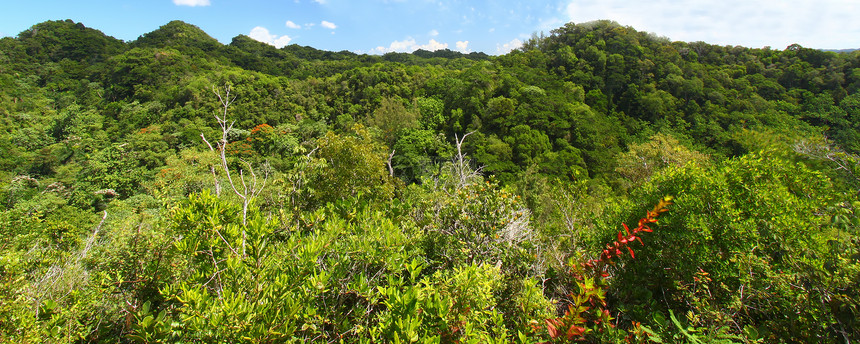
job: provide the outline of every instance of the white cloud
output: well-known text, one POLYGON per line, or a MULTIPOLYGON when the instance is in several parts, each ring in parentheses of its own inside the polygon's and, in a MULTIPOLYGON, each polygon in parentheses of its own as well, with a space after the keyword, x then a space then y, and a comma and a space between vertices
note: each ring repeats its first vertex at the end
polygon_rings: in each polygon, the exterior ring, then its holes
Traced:
POLYGON ((293 39, 286 35, 281 36, 275 35, 270 33, 268 29, 258 26, 251 30, 249 35, 252 39, 272 45, 278 48, 281 48, 287 45, 293 39))
POLYGON ((337 28, 337 25, 331 22, 323 20, 320 25, 325 28, 334 30, 335 29, 337 28))
POLYGON ((426 44, 419 44, 412 38, 410 37, 401 41, 393 41, 387 48, 382 46, 370 50, 370 54, 382 54, 392 52, 413 52, 416 50, 421 49, 431 51, 446 49, 448 48, 448 43, 441 43, 431 38, 426 44))
POLYGON ((301 26, 297 24, 292 21, 288 20, 285 25, 286 25, 286 27, 293 29, 300 29, 301 27, 301 26))
POLYGON ((415 40, 411 38, 403 41, 396 41, 392 42, 386 52, 410 52, 418 49, 414 48, 416 44, 415 40))
POLYGON ((438 42, 433 39, 432 39, 427 43, 429 44, 422 45, 418 48, 430 51, 434 51, 438 50, 447 49, 448 45, 447 43, 442 43, 438 42))
POLYGON ((468 49, 469 41, 458 41, 457 43, 456 41, 456 46, 459 51, 462 52, 466 53, 469 52, 468 49))
POLYGON ((282 36, 281 36, 274 40, 275 41, 271 44, 278 48, 281 48, 289 44, 292 39, 292 38, 286 35, 282 36))
POLYGON ((432 29, 434 30, 432 30, 428 33, 429 35, 434 37, 439 35, 439 34, 438 30, 432 29))
POLYGON ((501 55, 506 54, 515 49, 522 47, 523 43, 520 39, 515 38, 509 42, 499 45, 497 45, 497 53, 501 55))
POLYGON ((209 6, 210 4, 210 0, 173 0, 174 5, 185 6, 195 7, 198 6, 209 6))
POLYGON ((313 1, 322 5, 325 5, 326 4, 328 0, 313 0, 313 1))
POLYGON ((615 0, 593 1, 571 0, 566 7, 567 20, 579 23, 601 19, 610 19, 640 31, 653 32, 661 36, 667 36, 673 40, 688 41, 704 41, 711 44, 726 45, 739 45, 756 48, 769 46, 781 50, 794 42, 810 48, 860 48, 860 21, 856 20, 856 14, 860 12, 860 3, 855 0, 820 0, 812 1, 762 0, 758 1, 738 0, 705 0, 691 1, 677 0, 643 1, 615 0))

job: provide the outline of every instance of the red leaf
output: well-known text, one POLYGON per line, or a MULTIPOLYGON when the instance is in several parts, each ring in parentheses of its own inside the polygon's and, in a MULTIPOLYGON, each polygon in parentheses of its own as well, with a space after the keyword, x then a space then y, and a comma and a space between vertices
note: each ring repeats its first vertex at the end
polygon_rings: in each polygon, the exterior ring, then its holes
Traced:
POLYGON ((555 320, 553 319, 547 319, 546 322, 547 328, 549 332, 551 338, 557 338, 560 334, 555 325, 555 320))
POLYGON ((585 331, 585 328, 578 326, 572 325, 568 330, 567 334, 567 338, 568 340, 572 340, 574 336, 580 336, 580 338, 585 331))
POLYGON ((633 248, 627 247, 631 255, 631 258, 635 258, 635 255, 633 250, 631 249, 633 248))
POLYGON ((623 227, 624 227, 626 232, 627 232, 627 235, 630 235, 630 231, 628 227, 625 223, 622 223, 623 227))

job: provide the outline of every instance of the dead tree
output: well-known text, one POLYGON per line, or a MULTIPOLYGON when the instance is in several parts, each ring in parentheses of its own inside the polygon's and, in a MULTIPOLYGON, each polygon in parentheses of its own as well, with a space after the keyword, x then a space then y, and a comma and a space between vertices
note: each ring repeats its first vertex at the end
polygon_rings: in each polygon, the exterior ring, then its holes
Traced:
POLYGON ((394 170, 392 164, 392 160, 395 154, 396 150, 394 149, 392 149, 392 151, 389 155, 386 163, 389 171, 389 175, 392 179, 394 176, 394 170))
POLYGON ((467 159, 462 151, 462 146, 466 137, 474 133, 476 131, 472 131, 459 138, 455 133, 455 138, 457 151, 457 155, 454 159, 453 163, 454 173, 457 180, 457 188, 461 188, 481 176, 482 167, 472 168, 470 159, 467 159))
MULTIPOLYGON (((220 115, 216 112, 215 116, 221 130, 221 138, 217 143, 217 151, 208 141, 201 132, 201 137, 211 151, 216 152, 220 158, 221 166, 234 193, 241 199, 243 204, 242 211, 242 221, 243 227, 247 225, 247 214, 248 208, 252 200, 259 195, 265 186, 268 178, 268 172, 266 172, 261 184, 258 188, 258 178, 252 166, 246 160, 239 159, 246 166, 251 175, 251 180, 246 180, 243 169, 239 169, 239 175, 238 182, 234 180, 229 167, 226 156, 226 149, 228 142, 228 135, 236 121, 228 121, 227 116, 228 109, 235 99, 235 96, 230 96, 231 87, 228 85, 224 87, 224 95, 219 90, 213 86, 213 92, 218 98, 221 106, 220 115)), ((220 196, 220 186, 213 164, 212 172, 216 187, 216 194, 220 196)), ((246 229, 242 228, 242 256, 245 256, 246 229)))

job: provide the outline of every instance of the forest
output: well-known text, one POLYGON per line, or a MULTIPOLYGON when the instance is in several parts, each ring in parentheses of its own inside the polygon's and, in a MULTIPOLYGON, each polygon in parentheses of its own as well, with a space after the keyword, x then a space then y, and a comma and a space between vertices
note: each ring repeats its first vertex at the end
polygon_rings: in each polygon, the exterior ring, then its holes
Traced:
POLYGON ((223 45, 194 25, 175 20, 128 43, 71 20, 42 22, 0 43, 0 343, 151 343, 155 342, 238 343, 852 343, 860 338, 860 52, 829 52, 792 45, 783 50, 674 41, 610 21, 570 23, 526 41, 523 47, 501 56, 443 50, 365 55, 292 45, 279 49, 242 35, 223 45))

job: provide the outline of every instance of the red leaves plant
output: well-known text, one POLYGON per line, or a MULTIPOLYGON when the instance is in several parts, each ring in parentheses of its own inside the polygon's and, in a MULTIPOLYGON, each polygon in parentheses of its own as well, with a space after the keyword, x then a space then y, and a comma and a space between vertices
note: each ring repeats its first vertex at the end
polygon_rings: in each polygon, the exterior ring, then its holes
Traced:
MULTIPOLYGON (((593 325, 597 325, 601 323, 608 324, 612 317, 606 308, 605 295, 607 285, 602 279, 607 278, 606 265, 614 264, 613 259, 620 257, 625 247, 633 259, 636 255, 629 244, 634 241, 644 244, 639 234, 643 232, 654 232, 648 225, 657 222, 657 217, 662 213, 668 211, 667 207, 672 204, 672 196, 667 196, 659 201, 657 205, 638 221, 637 227, 631 230, 626 224, 622 223, 624 230, 617 233, 617 240, 607 245, 601 253, 600 258, 590 260, 582 264, 581 268, 593 271, 596 279, 584 277, 577 272, 573 272, 578 280, 579 293, 569 295, 572 301, 562 317, 546 320, 546 327, 550 337, 554 340, 563 337, 570 341, 581 341, 586 339, 585 335, 592 331, 588 326, 590 318, 593 325)), ((580 272, 584 269, 576 269, 580 272)))
POLYGON ((584 263, 584 267, 593 269, 603 272, 603 267, 607 264, 613 264, 612 260, 618 257, 623 253, 622 248, 626 247, 632 258, 635 258, 635 254, 629 243, 636 241, 643 245, 645 245, 638 234, 642 232, 654 232, 648 225, 657 222, 657 217, 662 213, 668 211, 666 207, 672 204, 672 196, 666 196, 658 202, 653 209, 647 212, 645 217, 641 218, 638 222, 638 226, 632 230, 626 224, 622 223, 624 230, 617 233, 617 240, 607 245, 606 249, 603 250, 599 258, 590 260, 584 263))

